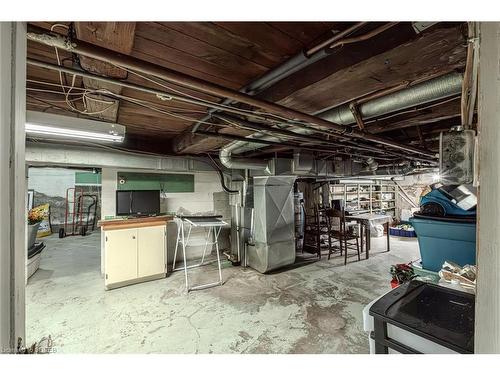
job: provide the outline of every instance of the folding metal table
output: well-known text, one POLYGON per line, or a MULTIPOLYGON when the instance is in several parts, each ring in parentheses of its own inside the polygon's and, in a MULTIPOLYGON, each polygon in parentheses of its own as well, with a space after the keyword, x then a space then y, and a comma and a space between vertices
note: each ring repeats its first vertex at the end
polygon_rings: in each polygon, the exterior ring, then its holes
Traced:
POLYGON ((219 216, 176 216, 175 220, 177 225, 177 237, 173 261, 173 271, 184 270, 186 287, 187 291, 203 289, 223 284, 220 258, 218 240, 222 227, 228 224, 222 220, 222 216, 218 215, 219 216), (204 262, 207 248, 215 244, 218 267, 219 280, 215 282, 190 287, 188 277, 188 269, 195 268, 212 263, 212 262, 204 262), (188 245, 191 233, 193 227, 205 228, 207 233, 203 252, 201 262, 193 265, 187 266, 186 255, 186 248, 188 245), (179 243, 181 244, 183 253, 183 267, 176 268, 176 260, 179 243), (213 233, 213 242, 210 238, 213 233))

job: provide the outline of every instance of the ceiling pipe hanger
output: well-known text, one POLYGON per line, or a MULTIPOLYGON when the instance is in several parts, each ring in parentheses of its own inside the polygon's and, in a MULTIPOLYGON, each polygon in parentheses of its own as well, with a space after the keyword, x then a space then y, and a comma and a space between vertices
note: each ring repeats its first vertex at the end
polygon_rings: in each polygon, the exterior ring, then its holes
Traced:
POLYGON ((151 63, 76 39, 69 39, 59 34, 49 32, 45 29, 29 25, 27 35, 29 40, 107 62, 146 74, 154 76, 176 84, 212 95, 226 98, 260 108, 273 114, 285 117, 291 120, 299 120, 313 124, 317 127, 334 131, 333 136, 338 134, 354 138, 362 139, 404 151, 422 155, 431 158, 436 158, 435 154, 415 147, 393 141, 376 135, 364 133, 346 126, 339 125, 323 119, 273 103, 258 99, 246 94, 200 79, 151 63))

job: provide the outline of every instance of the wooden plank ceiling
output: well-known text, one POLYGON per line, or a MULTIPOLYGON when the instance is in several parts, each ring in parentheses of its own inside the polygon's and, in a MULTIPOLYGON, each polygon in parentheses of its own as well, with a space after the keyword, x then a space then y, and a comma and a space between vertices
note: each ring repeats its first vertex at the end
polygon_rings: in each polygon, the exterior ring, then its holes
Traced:
MULTIPOLYGON (((324 22, 136 22, 41 22, 34 25, 64 34, 153 63, 232 89, 238 90, 296 54, 349 27, 354 23, 324 22)), ((311 114, 388 88, 423 80, 457 70, 463 72, 466 55, 464 25, 459 23, 441 23, 417 34, 410 23, 400 23, 394 27, 368 40, 354 43, 332 50, 329 56, 284 79, 259 94, 259 98, 311 114)), ((209 108, 199 105, 165 101, 143 92, 114 85, 104 85, 96 80, 75 78, 49 70, 28 65, 27 76, 28 95, 27 109, 76 116, 85 116, 123 124, 127 129, 127 147, 166 153, 175 149, 185 153, 201 153, 214 151, 228 141, 191 134, 190 130, 195 121, 204 117, 209 108), (106 90, 116 95, 106 95, 106 90)), ((460 100, 451 100, 442 104, 366 121, 367 131, 411 143, 460 121, 460 100), (418 125, 420 136, 416 135, 418 125)), ((206 100, 220 102, 223 98, 215 97, 164 82, 155 82, 148 78, 103 62, 61 51, 45 46, 28 40, 28 58, 81 69, 96 74, 157 89, 180 92, 206 100)), ((221 133, 244 136, 251 133, 245 129, 221 128, 221 133)), ((366 27, 373 29, 377 23, 366 27)), ((215 129, 207 124, 206 129, 215 129)))

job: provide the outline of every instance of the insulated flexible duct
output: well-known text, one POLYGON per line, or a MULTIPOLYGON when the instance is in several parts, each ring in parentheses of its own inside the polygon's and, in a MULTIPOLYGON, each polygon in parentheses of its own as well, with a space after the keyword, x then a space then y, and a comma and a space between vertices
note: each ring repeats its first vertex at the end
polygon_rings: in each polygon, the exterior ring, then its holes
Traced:
MULTIPOLYGON (((424 82, 379 98, 371 100, 359 106, 358 110, 363 120, 364 120, 416 106, 447 98, 461 93, 463 77, 461 73, 451 73, 446 75, 424 82)), ((316 114, 322 118, 340 124, 345 125, 354 124, 356 120, 352 112, 347 104, 316 114)))
MULTIPOLYGON (((367 119, 375 117, 450 97, 461 93, 462 87, 463 75, 455 72, 436 78, 427 81, 379 98, 371 100, 359 106, 359 112, 363 119, 367 119)), ((348 125, 356 122, 353 114, 347 104, 319 113, 318 116, 326 120, 343 125, 348 125)), ((227 165, 223 163, 227 168, 231 160, 231 154, 238 149, 243 149, 249 144, 245 142, 233 143, 221 149, 221 154, 225 159, 227 165)), ((244 159, 240 159, 237 168, 246 169, 264 169, 268 166, 264 161, 254 160, 248 163, 244 159)), ((253 149, 266 146, 262 145, 251 144, 253 149)), ((275 138, 268 136, 258 138, 264 140, 275 138)), ((306 132, 301 129, 297 133, 301 133, 306 132)))

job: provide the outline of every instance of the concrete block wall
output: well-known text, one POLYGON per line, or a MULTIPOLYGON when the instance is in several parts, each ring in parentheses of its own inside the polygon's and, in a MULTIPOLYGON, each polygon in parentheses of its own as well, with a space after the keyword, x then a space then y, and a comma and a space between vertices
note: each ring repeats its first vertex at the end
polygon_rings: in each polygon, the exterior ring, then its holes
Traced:
MULTIPOLYGON (((420 201, 420 197, 425 190, 432 184, 436 182, 433 178, 433 174, 421 174, 423 175, 406 176, 403 181, 398 181, 399 185, 401 185, 405 191, 410 197, 413 202, 418 206, 420 201)), ((413 206, 408 203, 398 192, 396 195, 396 219, 401 221, 401 215, 403 210, 407 210, 412 210, 413 206)))

